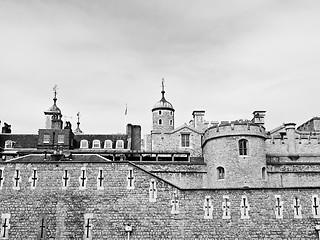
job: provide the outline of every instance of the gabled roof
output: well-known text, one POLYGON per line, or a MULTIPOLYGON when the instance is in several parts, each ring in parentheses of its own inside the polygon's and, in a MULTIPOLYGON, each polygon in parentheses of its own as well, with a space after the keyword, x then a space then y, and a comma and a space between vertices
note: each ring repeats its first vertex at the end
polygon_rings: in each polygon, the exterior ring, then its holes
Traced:
POLYGON ((201 134, 203 133, 190 126, 186 124, 185 124, 181 126, 176 128, 169 132, 169 134, 170 134, 180 131, 185 128, 196 133, 201 134))

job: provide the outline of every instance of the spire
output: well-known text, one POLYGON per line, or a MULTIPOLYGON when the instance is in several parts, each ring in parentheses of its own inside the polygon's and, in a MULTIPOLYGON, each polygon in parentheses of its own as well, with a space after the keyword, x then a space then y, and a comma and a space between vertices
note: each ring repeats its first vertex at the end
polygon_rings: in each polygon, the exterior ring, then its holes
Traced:
POLYGON ((54 100, 54 105, 56 105, 57 97, 56 98, 57 92, 57 85, 54 85, 53 89, 54 93, 54 95, 53 102, 54 100))
POLYGON ((162 99, 165 100, 164 94, 165 94, 164 84, 164 80, 162 77, 162 89, 161 93, 162 95, 162 99))
POLYGON ((80 112, 78 112, 77 115, 77 128, 75 130, 75 134, 79 134, 84 132, 80 129, 80 112))

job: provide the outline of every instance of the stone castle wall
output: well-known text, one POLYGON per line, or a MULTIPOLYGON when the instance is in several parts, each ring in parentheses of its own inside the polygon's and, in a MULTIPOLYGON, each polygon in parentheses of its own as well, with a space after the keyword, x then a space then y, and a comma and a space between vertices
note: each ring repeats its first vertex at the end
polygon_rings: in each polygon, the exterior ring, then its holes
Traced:
POLYGON ((187 190, 180 189, 133 165, 125 162, 88 163, 72 162, 40 162, 38 163, 1 163, 2 174, 0 199, 1 231, 4 231, 3 223, 7 224, 6 231, 9 239, 40 239, 41 227, 45 230, 45 237, 55 239, 124 239, 128 236, 124 229, 127 224, 132 226, 131 239, 260 239, 265 238, 276 239, 315 239, 317 235, 315 228, 320 222, 318 209, 320 192, 320 188, 298 189, 227 189, 187 190), (63 187, 64 170, 68 170, 70 179, 67 187, 63 187), (100 169, 103 173, 103 187, 98 186, 100 169), (87 178, 85 187, 81 187, 83 169, 87 178), (35 170, 38 179, 34 188, 32 179, 35 170), (18 169, 20 181, 17 189, 15 179, 18 169), (129 184, 130 170, 134 179, 130 188, 129 184), (278 207, 277 197, 280 203, 280 214, 278 214, 278 207))

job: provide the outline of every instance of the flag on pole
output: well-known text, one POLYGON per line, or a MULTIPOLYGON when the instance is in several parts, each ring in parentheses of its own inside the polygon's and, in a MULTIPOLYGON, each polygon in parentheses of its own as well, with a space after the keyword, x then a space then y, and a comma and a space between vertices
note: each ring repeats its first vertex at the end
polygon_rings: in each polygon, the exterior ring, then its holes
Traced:
POLYGON ((126 102, 125 115, 127 115, 127 104, 126 102))

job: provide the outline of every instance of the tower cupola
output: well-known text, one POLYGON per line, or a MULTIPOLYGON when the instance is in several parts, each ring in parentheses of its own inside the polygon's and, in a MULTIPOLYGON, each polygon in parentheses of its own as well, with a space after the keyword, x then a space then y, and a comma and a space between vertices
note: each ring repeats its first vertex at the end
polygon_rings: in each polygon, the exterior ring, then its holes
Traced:
POLYGON ((53 89, 54 91, 53 106, 52 106, 46 111, 44 113, 46 117, 45 128, 48 129, 62 129, 62 119, 61 121, 62 116, 60 108, 58 107, 56 103, 57 101, 57 86, 55 85, 53 89))
POLYGON ((165 99, 165 96, 164 79, 162 79, 162 89, 161 93, 162 95, 161 100, 156 103, 152 109, 153 117, 153 131, 168 132, 174 129, 174 111, 175 111, 172 104, 165 99))

